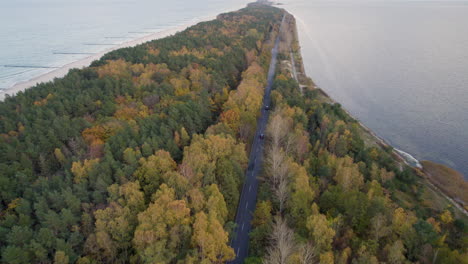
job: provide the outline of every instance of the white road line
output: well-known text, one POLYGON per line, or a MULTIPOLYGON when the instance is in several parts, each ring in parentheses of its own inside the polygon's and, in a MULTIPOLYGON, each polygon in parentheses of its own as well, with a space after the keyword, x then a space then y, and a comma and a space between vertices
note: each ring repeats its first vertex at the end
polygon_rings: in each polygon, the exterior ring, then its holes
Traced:
POLYGON ((249 187, 249 193, 251 190, 251 184, 249 187))
POLYGON ((244 228, 244 222, 242 225, 242 231, 244 228))
POLYGON ((239 255, 240 246, 237 250, 237 254, 235 255, 239 255))

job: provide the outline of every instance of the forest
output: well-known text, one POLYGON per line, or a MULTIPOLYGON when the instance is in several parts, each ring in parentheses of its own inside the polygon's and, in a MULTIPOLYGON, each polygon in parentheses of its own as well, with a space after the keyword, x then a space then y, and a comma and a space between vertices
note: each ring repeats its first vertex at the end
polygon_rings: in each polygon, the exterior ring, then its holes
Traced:
POLYGON ((219 15, 216 20, 200 23, 170 37, 111 52, 87 68, 71 70, 64 78, 38 85, 0 103, 0 263, 223 263, 234 258, 234 251, 228 245, 247 162, 247 154, 261 107, 267 66, 270 60, 271 40, 276 37, 282 14, 281 10, 265 6, 251 6, 240 11, 219 15))
POLYGON ((264 161, 258 198, 250 235, 248 264, 357 263, 468 263, 468 220, 449 207, 435 208, 424 199, 425 192, 418 173, 394 157, 391 147, 381 147, 364 135, 362 127, 337 103, 333 102, 310 82, 295 78, 288 63, 292 55, 301 64, 294 18, 281 9, 262 5, 251 5, 238 11, 219 15, 216 20, 200 23, 170 37, 110 52, 87 68, 72 70, 63 78, 39 85, 0 102, 0 263, 51 263, 64 264, 121 263, 196 264, 225 263, 236 258, 229 242, 234 234, 236 211, 248 164, 248 155, 260 113, 272 47, 277 36, 282 39, 265 142, 264 161), (286 13, 288 25, 280 32, 280 23, 286 13))

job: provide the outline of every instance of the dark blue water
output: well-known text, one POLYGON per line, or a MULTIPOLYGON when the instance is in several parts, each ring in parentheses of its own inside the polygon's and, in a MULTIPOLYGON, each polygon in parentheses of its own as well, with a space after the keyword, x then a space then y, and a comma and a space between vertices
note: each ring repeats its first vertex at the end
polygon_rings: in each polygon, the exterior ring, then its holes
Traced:
POLYGON ((450 166, 468 176, 468 2, 462 1, 443 2, 405 1, 333 1, 285 0, 285 7, 297 17, 302 51, 307 73, 321 87, 355 116, 379 135, 397 148, 409 153, 420 160, 431 160, 450 166))

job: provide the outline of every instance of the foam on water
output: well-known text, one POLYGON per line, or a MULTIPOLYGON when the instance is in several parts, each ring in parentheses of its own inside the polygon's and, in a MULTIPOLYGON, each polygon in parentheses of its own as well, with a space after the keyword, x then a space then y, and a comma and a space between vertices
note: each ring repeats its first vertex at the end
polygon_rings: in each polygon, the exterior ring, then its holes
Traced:
POLYGON ((422 166, 418 160, 415 157, 408 153, 402 150, 395 148, 395 151, 401 155, 409 165, 414 166, 412 167, 422 168, 422 166))

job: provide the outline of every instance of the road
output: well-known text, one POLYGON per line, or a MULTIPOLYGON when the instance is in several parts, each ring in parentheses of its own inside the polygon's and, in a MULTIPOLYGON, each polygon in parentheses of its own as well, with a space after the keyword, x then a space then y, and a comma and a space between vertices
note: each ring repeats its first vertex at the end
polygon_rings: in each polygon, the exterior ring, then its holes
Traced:
MULTIPOLYGON (((262 107, 261 114, 257 121, 257 130, 252 145, 251 152, 249 158, 249 163, 236 215, 236 223, 235 236, 231 242, 231 246, 234 250, 236 254, 236 258, 228 263, 233 264, 239 264, 243 263, 248 254, 249 233, 251 229, 251 223, 256 204, 258 185, 258 177, 257 177, 261 170, 263 158, 264 139, 260 139, 260 135, 265 133, 267 123, 269 116, 269 111, 262 107)), ((274 48, 272 50, 272 56, 267 78, 267 84, 264 92, 263 103, 264 106, 270 106, 271 101, 270 96, 276 68, 279 42, 279 35, 275 42, 274 48)), ((284 16, 280 28, 280 33, 284 20, 284 16)))

